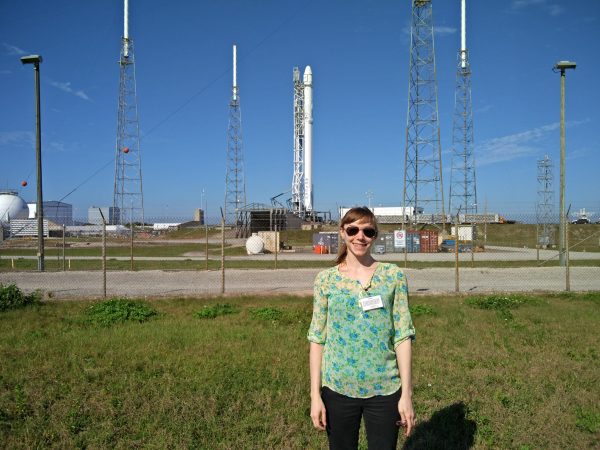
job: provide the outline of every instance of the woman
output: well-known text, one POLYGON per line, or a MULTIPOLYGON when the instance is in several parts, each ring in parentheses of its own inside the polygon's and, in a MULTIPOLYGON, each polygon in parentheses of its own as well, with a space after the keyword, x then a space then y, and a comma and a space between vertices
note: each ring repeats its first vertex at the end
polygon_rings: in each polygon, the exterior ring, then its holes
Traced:
POLYGON ((408 307, 407 286, 403 272, 394 264, 376 262, 371 256, 370 249, 378 233, 376 218, 366 206, 349 209, 340 222, 340 249, 335 266, 319 273, 315 280, 313 314, 308 334, 310 345, 311 418, 316 429, 327 431, 330 449, 357 449, 361 417, 364 418, 369 450, 396 449, 399 425, 406 427, 406 436, 410 435, 415 423, 412 395, 411 364, 412 360, 411 345, 415 333, 408 307))

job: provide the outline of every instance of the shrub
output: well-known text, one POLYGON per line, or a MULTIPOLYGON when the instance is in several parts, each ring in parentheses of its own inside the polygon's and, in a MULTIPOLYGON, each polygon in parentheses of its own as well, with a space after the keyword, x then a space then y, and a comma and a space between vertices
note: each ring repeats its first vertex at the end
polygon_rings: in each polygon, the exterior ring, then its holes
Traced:
POLYGON ((40 296, 39 292, 36 292, 26 295, 14 284, 4 285, 0 283, 0 311, 3 311, 20 308, 31 305, 38 304, 40 300, 40 296))
POLYGON ((88 321, 94 324, 104 326, 109 326, 117 323, 130 322, 137 322, 142 323, 157 315, 157 311, 146 304, 141 302, 128 300, 123 298, 115 298, 90 306, 87 311, 88 321))
POLYGON ((229 304, 216 304, 212 305, 206 305, 199 311, 195 313, 195 317, 202 319, 215 318, 219 316, 231 314, 237 312, 233 305, 229 304))

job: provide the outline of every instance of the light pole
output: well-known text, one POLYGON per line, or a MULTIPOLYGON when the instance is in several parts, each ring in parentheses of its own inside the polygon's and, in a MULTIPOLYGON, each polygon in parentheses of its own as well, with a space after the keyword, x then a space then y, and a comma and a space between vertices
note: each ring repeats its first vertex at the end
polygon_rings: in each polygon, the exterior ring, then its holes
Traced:
POLYGON ((565 145, 565 73, 567 69, 576 69, 576 63, 568 61, 559 61, 553 68, 554 71, 560 71, 561 79, 560 83, 561 100, 560 123, 560 192, 559 242, 559 266, 566 266, 566 234, 565 195, 565 156, 566 152, 565 145))
POLYGON ((38 271, 44 272, 44 241, 43 218, 43 202, 42 179, 41 141, 41 126, 40 103, 40 83, 39 66, 42 61, 41 55, 30 55, 19 58, 23 64, 34 64, 35 80, 36 121, 36 155, 37 177, 37 204, 36 208, 38 235, 38 271))

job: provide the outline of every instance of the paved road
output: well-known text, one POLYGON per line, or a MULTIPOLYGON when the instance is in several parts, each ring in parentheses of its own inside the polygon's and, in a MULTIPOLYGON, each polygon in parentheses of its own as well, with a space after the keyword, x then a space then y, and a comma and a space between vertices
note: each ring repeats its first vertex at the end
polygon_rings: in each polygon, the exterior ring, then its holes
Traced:
MULTIPOLYGON (((221 291, 221 271, 141 271, 137 272, 113 271, 107 274, 107 296, 164 297, 218 295, 221 291)), ((547 268, 516 268, 494 269, 490 268, 460 269, 460 291, 472 293, 522 291, 561 291, 565 289, 565 268, 551 267, 547 268)), ((40 289, 54 298, 93 298, 102 296, 103 273, 97 271, 76 271, 72 272, 0 272, 0 284, 14 283, 27 292, 40 289)), ((226 293, 236 294, 271 293, 311 294, 314 277, 320 269, 243 270, 239 269, 228 269, 225 280, 226 293)), ((455 277, 453 268, 433 268, 429 269, 407 269, 410 293, 449 293, 455 291, 455 277)), ((600 267, 573 267, 570 274, 572 291, 600 290, 600 267)))

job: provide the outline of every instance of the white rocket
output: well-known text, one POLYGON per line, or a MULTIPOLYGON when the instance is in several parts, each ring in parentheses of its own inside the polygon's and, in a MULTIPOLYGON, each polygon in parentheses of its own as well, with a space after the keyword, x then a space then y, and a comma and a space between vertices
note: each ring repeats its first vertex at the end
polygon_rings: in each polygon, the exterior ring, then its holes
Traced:
POLYGON ((313 123, 312 108, 313 99, 312 84, 312 71, 309 65, 305 69, 303 78, 304 90, 304 206, 306 212, 313 212, 313 196, 312 173, 312 127, 313 123))

